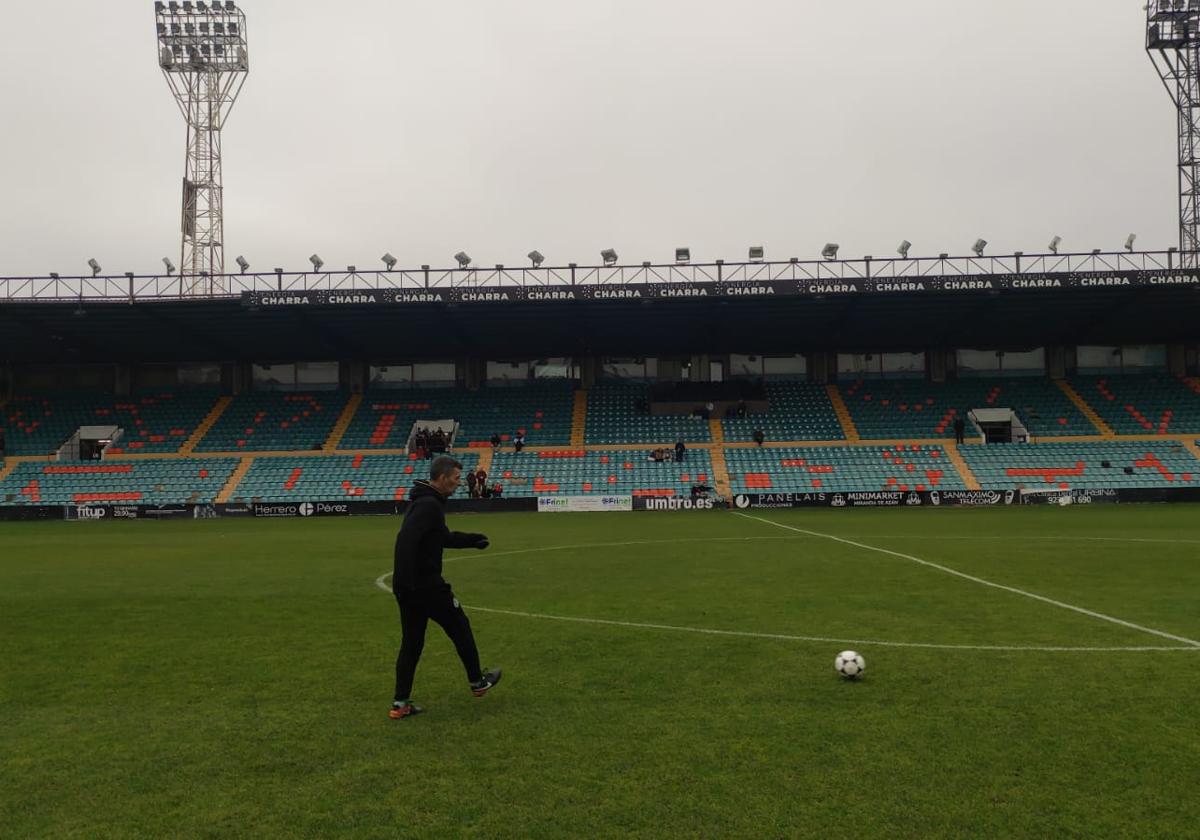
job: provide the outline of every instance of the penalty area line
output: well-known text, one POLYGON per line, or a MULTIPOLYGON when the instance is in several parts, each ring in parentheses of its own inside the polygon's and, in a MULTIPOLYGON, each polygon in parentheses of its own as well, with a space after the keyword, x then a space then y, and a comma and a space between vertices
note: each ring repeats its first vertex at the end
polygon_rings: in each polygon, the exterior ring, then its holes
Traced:
POLYGON ((1195 640, 1140 625, 1118 618, 1067 603, 1014 587, 989 581, 940 564, 889 549, 858 542, 833 535, 795 527, 764 518, 736 512, 741 517, 810 536, 823 538, 859 548, 900 558, 982 585, 1015 594, 1127 628, 1185 644, 1193 648, 1200 649, 1200 641, 1195 640))

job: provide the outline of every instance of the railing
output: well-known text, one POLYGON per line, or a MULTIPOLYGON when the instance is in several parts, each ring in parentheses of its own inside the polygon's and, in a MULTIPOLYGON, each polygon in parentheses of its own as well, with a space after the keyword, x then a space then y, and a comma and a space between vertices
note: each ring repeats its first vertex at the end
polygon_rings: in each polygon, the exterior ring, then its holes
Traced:
POLYGON ((1171 251, 1014 255, 988 257, 962 256, 829 260, 687 263, 553 267, 429 268, 342 272, 284 272, 231 274, 205 280, 203 284, 221 289, 215 293, 194 294, 187 291, 196 285, 195 278, 166 275, 0 277, 0 301, 85 301, 202 300, 238 298, 244 292, 299 292, 312 291, 473 288, 595 286, 670 284, 754 283, 784 281, 918 280, 935 277, 1011 276, 1177 270, 1184 264, 1177 249, 1171 251))

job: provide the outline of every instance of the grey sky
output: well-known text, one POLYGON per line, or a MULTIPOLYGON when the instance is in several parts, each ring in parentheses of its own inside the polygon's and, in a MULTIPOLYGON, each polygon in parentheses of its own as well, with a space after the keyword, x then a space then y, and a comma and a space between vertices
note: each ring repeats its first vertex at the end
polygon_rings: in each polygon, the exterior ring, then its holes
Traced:
MULTIPOLYGON (((445 265, 463 248, 480 264, 520 265, 535 247, 553 264, 597 262, 600 248, 615 247, 624 262, 670 260, 675 245, 689 245, 695 260, 744 259, 747 245, 764 244, 769 258, 815 258, 826 241, 840 242, 843 256, 888 255, 906 237, 917 255, 966 252, 977 236, 990 240, 989 253, 1041 250, 1056 232, 1070 250, 1117 249, 1135 231, 1141 248, 1164 248, 1177 243, 1174 109, 1145 55, 1142 0, 743 0, 619 0, 429 3, 388 0, 245 0, 251 73, 224 133, 226 262, 244 253, 255 269, 302 270, 315 250, 329 267, 374 266, 387 250, 404 266, 445 265)), ((0 167, 0 275, 83 273, 93 255, 109 273, 157 271, 164 254, 177 261, 185 128, 157 65, 152 0, 7 3, 5 49, 0 52, 0 167)))

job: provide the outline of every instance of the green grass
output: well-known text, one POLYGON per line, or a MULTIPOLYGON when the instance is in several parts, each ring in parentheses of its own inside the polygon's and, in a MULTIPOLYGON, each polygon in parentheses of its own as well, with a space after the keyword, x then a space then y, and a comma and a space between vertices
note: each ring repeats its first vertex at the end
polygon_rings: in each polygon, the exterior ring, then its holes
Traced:
MULTIPOLYGON (((374 581, 390 568, 396 519, 12 524, 0 526, 0 831, 6 836, 798 837, 1183 837, 1196 833, 1200 651, 1022 651, 943 649, 878 644, 1082 647, 1182 647, 1181 643, 976 583, 901 558, 783 529, 730 513, 457 516, 450 525, 491 535, 489 552, 450 552, 446 572, 471 614, 485 665, 503 665, 506 680, 484 700, 472 699, 450 643, 433 627, 417 675, 416 697, 428 714, 408 722, 386 720, 399 632, 395 603, 374 581), (702 629, 867 641, 803 641, 571 622, 490 612, 481 608, 702 629), (833 675, 832 657, 845 646, 858 648, 868 661, 866 680, 847 684, 833 675)), ((1200 640, 1200 522, 1193 507, 1108 507, 1087 509, 767 511, 762 518, 895 551, 1181 637, 1200 640)))

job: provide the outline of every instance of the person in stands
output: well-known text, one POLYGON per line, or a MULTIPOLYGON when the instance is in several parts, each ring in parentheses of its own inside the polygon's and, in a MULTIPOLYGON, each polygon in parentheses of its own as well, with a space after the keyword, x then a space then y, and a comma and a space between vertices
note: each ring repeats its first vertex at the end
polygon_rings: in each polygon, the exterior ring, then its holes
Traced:
POLYGON ((470 498, 475 498, 477 494, 477 476, 474 470, 469 470, 466 475, 466 479, 468 487, 468 494, 470 498))
POLYGON ((515 453, 519 454, 525 446, 525 435, 523 429, 518 429, 513 436, 513 444, 515 453))
POLYGON ((685 460, 686 447, 681 437, 679 438, 675 445, 675 462, 681 462, 685 460))
POLYGON ((965 422, 961 414, 955 416, 953 423, 955 438, 957 444, 963 444, 965 437, 965 422))
POLYGON ((764 431, 760 428, 755 428, 752 435, 755 442, 759 447, 763 446, 765 435, 764 431))

